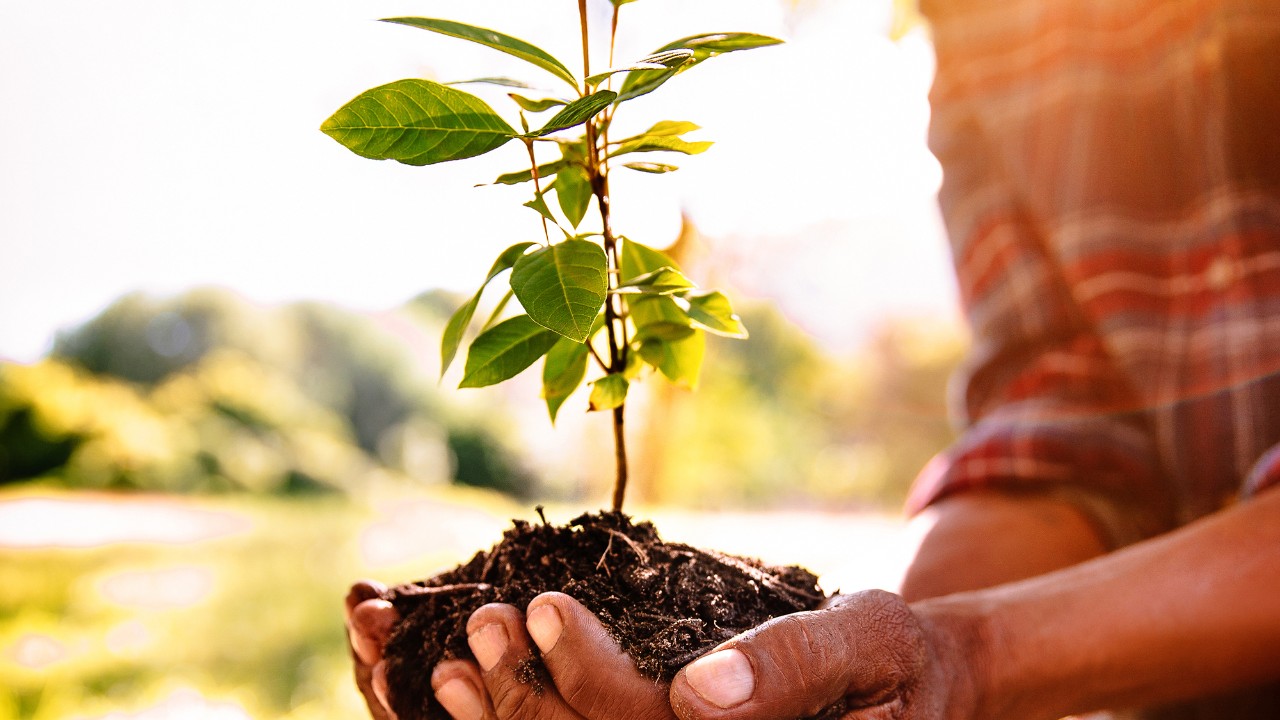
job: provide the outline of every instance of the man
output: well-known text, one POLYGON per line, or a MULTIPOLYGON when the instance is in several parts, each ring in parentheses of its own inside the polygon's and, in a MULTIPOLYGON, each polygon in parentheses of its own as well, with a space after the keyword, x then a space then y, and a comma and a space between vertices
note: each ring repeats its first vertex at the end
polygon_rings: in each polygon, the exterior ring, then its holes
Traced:
MULTIPOLYGON (((539 597, 527 610, 493 605, 477 612, 468 628, 478 663, 446 662, 431 671, 438 698, 458 720, 541 718, 731 720, 804 717, 844 698, 854 718, 1052 718, 1104 709, 1149 718, 1278 718, 1280 712, 1280 493, 1267 490, 1280 479, 1280 4, 1272 0, 937 0, 926 5, 939 59, 930 143, 946 172, 940 196, 975 344, 963 381, 967 432, 919 478, 908 508, 930 527, 899 595, 871 592, 840 598, 824 610, 776 619, 688 665, 667 689, 639 679, 584 608, 562 594, 539 597), (503 659, 532 645, 540 647, 556 687, 539 696, 512 678, 503 659)), ((382 630, 395 617, 358 586, 349 600, 361 672, 373 674, 382 630)))

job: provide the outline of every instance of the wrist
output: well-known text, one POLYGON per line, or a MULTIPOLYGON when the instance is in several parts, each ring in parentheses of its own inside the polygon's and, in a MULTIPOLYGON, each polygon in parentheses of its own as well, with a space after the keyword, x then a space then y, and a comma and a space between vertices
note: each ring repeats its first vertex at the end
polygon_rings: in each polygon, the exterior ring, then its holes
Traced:
POLYGON ((951 720, 992 720, 1000 716, 993 648, 996 635, 994 617, 973 593, 926 600, 911 604, 911 608, 918 620, 933 659, 933 681, 948 689, 944 712, 939 716, 951 720))

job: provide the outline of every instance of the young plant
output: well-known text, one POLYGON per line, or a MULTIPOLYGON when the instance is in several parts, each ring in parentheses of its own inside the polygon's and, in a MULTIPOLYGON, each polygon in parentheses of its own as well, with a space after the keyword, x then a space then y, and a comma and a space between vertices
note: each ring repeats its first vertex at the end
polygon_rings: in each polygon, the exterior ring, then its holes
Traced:
POLYGON ((699 126, 687 121, 659 120, 642 133, 617 139, 609 134, 616 115, 625 103, 659 89, 668 80, 719 54, 779 44, 775 38, 749 33, 701 34, 676 40, 633 62, 614 67, 613 54, 621 7, 636 0, 612 0, 608 69, 593 72, 586 0, 577 0, 583 58, 580 77, 548 53, 527 42, 496 31, 442 19, 398 16, 384 21, 470 41, 524 60, 564 84, 562 93, 529 97, 530 84, 507 78, 484 78, 441 84, 422 79, 404 79, 371 89, 351 100, 323 123, 321 130, 360 156, 420 166, 475 157, 516 141, 524 146, 530 167, 497 177, 498 185, 531 184, 532 198, 524 204, 541 216, 541 239, 513 244, 497 257, 480 288, 448 321, 442 341, 442 375, 449 368, 472 324, 485 289, 508 270, 509 289, 468 349, 461 387, 483 387, 510 379, 543 358, 543 394, 552 422, 568 397, 583 384, 590 363, 597 369, 590 385, 589 410, 612 412, 617 471, 612 506, 621 511, 628 478, 624 415, 629 386, 649 369, 690 388, 698 382, 707 332, 733 338, 747 338, 746 330, 723 293, 698 288, 665 253, 625 238, 612 226, 609 178, 614 169, 659 174, 675 171, 677 166, 636 157, 700 154, 713 143, 684 139, 699 126), (470 82, 509 87, 521 129, 517 131, 484 101, 455 87, 470 82), (599 217, 598 229, 580 230, 593 200, 599 217), (524 313, 503 319, 503 310, 514 296, 524 313), (558 213, 547 199, 553 194, 558 213), (614 90, 614 75, 623 76, 614 90))

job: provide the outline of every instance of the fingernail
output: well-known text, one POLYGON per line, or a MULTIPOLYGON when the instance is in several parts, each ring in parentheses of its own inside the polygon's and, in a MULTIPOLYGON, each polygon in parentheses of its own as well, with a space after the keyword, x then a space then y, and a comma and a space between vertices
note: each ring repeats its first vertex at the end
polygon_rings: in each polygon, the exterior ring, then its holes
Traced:
POLYGON ((493 668, 505 653, 509 642, 507 631, 505 627, 499 623, 492 623, 482 627, 468 637, 468 643, 474 655, 482 670, 487 672, 493 668))
POLYGON ((390 603, 380 600, 370 600, 359 603, 353 611, 351 624, 352 644, 358 656, 368 665, 381 661, 384 648, 398 620, 398 614, 390 603))
POLYGON ((526 623, 528 631, 541 652, 545 655, 555 647, 563 631, 563 621, 557 608, 553 605, 548 603, 533 609, 528 615, 526 623))
POLYGON ((688 666, 685 671, 686 680, 692 689, 705 700, 721 708, 732 708, 750 699, 754 692, 755 680, 753 669, 747 657, 741 652, 734 648, 713 653, 697 660, 688 666))
POLYGON ((454 720, 480 720, 483 715, 483 705, 479 695, 471 684, 463 678, 455 678, 448 681, 435 692, 435 697, 454 720))

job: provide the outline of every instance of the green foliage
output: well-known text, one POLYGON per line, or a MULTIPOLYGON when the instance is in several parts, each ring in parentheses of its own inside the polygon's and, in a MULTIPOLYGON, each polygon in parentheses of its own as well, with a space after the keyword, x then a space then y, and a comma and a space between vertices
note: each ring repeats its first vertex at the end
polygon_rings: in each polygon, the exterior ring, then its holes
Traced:
MULTIPOLYGON (((34 365, 0 364, 0 484, 34 480, 74 487, 181 492, 250 492, 279 494, 359 492, 380 476, 412 476, 422 483, 449 482, 453 435, 467 434, 469 446, 484 449, 454 460, 456 477, 483 475, 477 464, 518 466, 496 423, 467 418, 422 377, 410 344, 364 318, 311 302, 268 309, 255 307, 225 292, 201 290, 168 300, 128 295, 85 324, 61 336, 52 358, 34 365)), ((436 332, 457 298, 431 297, 413 305, 436 332)), ((528 246, 512 246, 505 268, 528 246)))
POLYGON ((667 44, 655 51, 652 56, 671 51, 688 51, 685 61, 673 67, 665 67, 660 70, 650 69, 629 73, 619 92, 619 103, 654 91, 676 74, 687 70, 709 58, 724 53, 779 44, 779 39, 748 33, 713 33, 687 37, 667 44))
MULTIPOLYGON (((492 325, 471 342, 461 387, 482 387, 510 379, 555 349, 544 366, 543 395, 553 422, 564 401, 582 384, 588 359, 595 358, 602 376, 591 381, 590 410, 623 409, 628 390, 644 366, 688 387, 697 385, 705 344, 703 331, 741 339, 748 335, 723 293, 701 291, 668 258, 655 265, 650 249, 630 253, 644 268, 628 273, 629 243, 612 232, 608 178, 611 158, 637 153, 702 154, 712 143, 683 138, 699 126, 685 121, 660 121, 644 133, 611 143, 607 136, 616 112, 623 103, 656 90, 669 79, 716 55, 777 44, 780 40, 750 33, 714 33, 682 38, 632 62, 591 75, 586 57, 581 81, 564 63, 531 43, 499 32, 443 19, 402 17, 385 20, 482 45, 518 58, 562 80, 574 89, 577 99, 533 98, 511 92, 524 133, 519 135, 482 100, 452 87, 415 79, 397 81, 363 93, 324 122, 321 129, 360 156, 423 165, 475 156, 496 149, 517 136, 528 150, 530 169, 501 175, 496 184, 534 183, 532 198, 523 204, 541 215, 546 244, 512 259, 510 249, 497 259, 485 285, 509 266, 511 291, 526 313, 492 325), (600 233, 572 236, 564 227, 579 228, 594 197, 600 214, 600 233), (556 141, 562 157, 539 164, 535 143, 556 141), (554 108, 560 109, 538 129, 531 131, 526 113, 540 113, 554 108), (553 191, 566 224, 560 222, 545 196, 553 191), (616 75, 624 75, 619 91, 601 87, 616 75), (581 138, 564 138, 561 132, 585 125, 581 138), (550 226, 561 228, 565 239, 552 241, 550 226), (564 344, 563 339, 584 346, 580 351, 564 344), (653 297, 667 301, 654 306, 653 297)), ((484 286, 453 315, 442 338, 442 371, 447 370, 470 326, 484 286)), ((634 170, 661 175, 676 170, 674 165, 649 162, 626 165, 634 170)), ((625 487, 625 449, 619 440, 617 504, 625 487)), ((589 46, 590 27, 584 5, 579 5, 583 47, 589 46)), ((617 33, 619 10, 629 0, 612 0, 611 33, 617 33)), ((522 85, 504 78, 483 78, 477 82, 522 85)))
POLYGON ((445 328, 442 343, 441 377, 445 374, 455 357, 465 330, 470 324, 485 288, 493 279, 514 266, 519 257, 535 244, 526 242, 514 245, 505 250, 494 263, 479 290, 453 314, 445 328))

